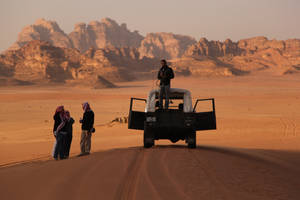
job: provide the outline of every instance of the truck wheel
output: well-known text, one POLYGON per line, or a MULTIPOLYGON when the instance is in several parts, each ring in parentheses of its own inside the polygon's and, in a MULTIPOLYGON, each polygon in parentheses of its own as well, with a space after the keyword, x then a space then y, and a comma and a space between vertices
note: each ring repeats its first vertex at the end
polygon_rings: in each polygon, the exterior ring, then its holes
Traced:
POLYGON ((152 129, 145 126, 144 129, 144 148, 149 148, 153 146, 154 146, 154 137, 153 130, 150 130, 152 129))
POLYGON ((186 139, 186 141, 188 144, 188 148, 196 148, 196 131, 192 131, 194 132, 189 133, 186 139))

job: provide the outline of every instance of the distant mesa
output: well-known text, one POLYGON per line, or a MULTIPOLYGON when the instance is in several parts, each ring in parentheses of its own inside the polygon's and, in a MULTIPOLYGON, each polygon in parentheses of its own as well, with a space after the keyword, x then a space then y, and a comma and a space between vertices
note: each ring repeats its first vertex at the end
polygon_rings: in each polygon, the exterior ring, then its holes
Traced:
POLYGON ((210 41, 202 37, 198 42, 190 36, 162 32, 156 33, 149 33, 144 37, 136 31, 130 31, 124 23, 119 25, 115 20, 105 18, 100 21, 92 21, 87 24, 81 22, 76 24, 73 31, 67 35, 56 22, 43 19, 39 19, 32 25, 27 26, 19 33, 17 41, 6 51, 0 55, 0 85, 10 85, 45 84, 80 84, 84 82, 87 86, 95 88, 114 88, 117 82, 150 79, 154 77, 159 67, 159 60, 163 58, 167 59, 174 69, 177 76, 213 77, 220 76, 238 76, 252 74, 286 75, 300 73, 300 39, 278 40, 270 40, 263 36, 234 41, 228 39, 224 41, 210 41))

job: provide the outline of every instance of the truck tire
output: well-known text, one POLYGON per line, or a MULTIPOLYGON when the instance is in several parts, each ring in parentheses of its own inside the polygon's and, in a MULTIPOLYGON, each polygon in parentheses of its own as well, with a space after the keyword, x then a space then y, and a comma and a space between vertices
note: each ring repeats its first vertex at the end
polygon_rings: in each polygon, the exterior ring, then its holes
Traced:
POLYGON ((188 148, 196 148, 196 131, 193 131, 189 133, 186 139, 187 145, 188 143, 188 148))
POLYGON ((153 146, 154 146, 154 134, 152 129, 146 126, 144 128, 144 148, 149 148, 153 146))

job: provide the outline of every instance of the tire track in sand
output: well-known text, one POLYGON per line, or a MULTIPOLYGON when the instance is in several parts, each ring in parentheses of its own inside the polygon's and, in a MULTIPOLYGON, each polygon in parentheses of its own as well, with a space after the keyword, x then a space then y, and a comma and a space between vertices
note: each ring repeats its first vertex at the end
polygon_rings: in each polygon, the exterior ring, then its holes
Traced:
POLYGON ((180 199, 190 199, 187 195, 183 190, 183 188, 174 177, 176 177, 176 174, 171 174, 169 169, 167 165, 168 165, 168 158, 170 151, 170 150, 166 148, 156 147, 152 149, 151 148, 151 152, 146 161, 146 172, 149 179, 148 181, 157 193, 160 199, 175 199, 173 200, 180 199))
POLYGON ((294 118, 292 119, 290 119, 291 125, 292 123, 293 131, 293 136, 296 136, 297 135, 296 131, 297 129, 297 125, 294 118))
POLYGON ((150 150, 146 150, 145 155, 145 162, 143 164, 143 172, 145 179, 148 184, 149 188, 153 193, 152 193, 156 200, 162 199, 161 194, 160 196, 159 192, 152 181, 151 180, 149 173, 149 154, 153 153, 153 149, 148 149, 150 150))
POLYGON ((165 174, 169 181, 175 189, 174 192, 175 190, 178 194, 178 198, 179 197, 182 199, 190 199, 185 193, 182 188, 184 188, 177 182, 179 181, 176 181, 170 173, 170 171, 167 167, 167 166, 164 162, 167 158, 167 153, 170 151, 164 151, 163 155, 161 157, 160 162, 164 172, 165 172, 165 174))
POLYGON ((133 159, 129 165, 125 173, 125 175, 122 179, 119 185, 114 199, 117 200, 129 200, 136 199, 136 196, 138 184, 140 177, 144 160, 144 153, 143 149, 137 149, 133 159))
POLYGON ((288 136, 295 136, 297 135, 296 130, 297 130, 297 126, 295 120, 296 119, 282 118, 281 116, 280 121, 283 126, 283 136, 287 137, 288 136))
POLYGON ((199 165, 200 169, 206 174, 207 178, 207 180, 211 182, 212 183, 212 187, 210 187, 213 193, 222 195, 222 199, 228 200, 235 199, 230 193, 225 184, 218 178, 216 174, 211 168, 208 162, 205 162, 200 159, 197 155, 195 151, 197 151, 197 149, 187 149, 188 153, 193 156, 192 157, 199 165))
POLYGON ((284 120, 282 119, 284 118, 280 118, 280 121, 283 126, 283 135, 284 137, 287 136, 287 127, 288 127, 284 120))

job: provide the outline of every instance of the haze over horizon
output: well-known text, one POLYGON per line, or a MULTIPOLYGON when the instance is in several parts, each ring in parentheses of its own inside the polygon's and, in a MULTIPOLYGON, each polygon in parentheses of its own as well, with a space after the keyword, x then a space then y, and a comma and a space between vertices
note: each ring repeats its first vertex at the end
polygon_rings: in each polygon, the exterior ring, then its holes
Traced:
POLYGON ((0 40, 0 52, 6 49, 16 41, 18 33, 26 26, 34 23, 37 19, 41 18, 57 21, 62 30, 69 34, 73 29, 75 24, 79 22, 83 22, 87 23, 94 20, 100 20, 106 17, 116 20, 118 24, 125 23, 131 31, 138 30, 144 37, 147 33, 154 32, 170 32, 192 36, 198 40, 201 37, 205 37, 211 40, 224 40, 229 38, 235 41, 246 38, 258 36, 265 36, 271 39, 277 39, 300 38, 300 28, 298 20, 300 17, 300 1, 294 0, 247 0, 243 1, 233 0, 227 0, 221 1, 213 0, 208 2, 203 0, 196 1, 192 0, 183 2, 183 1, 166 0, 162 2, 157 0, 149 2, 144 2, 137 0, 124 1, 108 0, 101 0, 73 1, 67 0, 63 2, 56 0, 49 1, 41 0, 40 1, 34 0, 22 1, 18 0, 0 1, 0 25, 2 29, 0 40))

